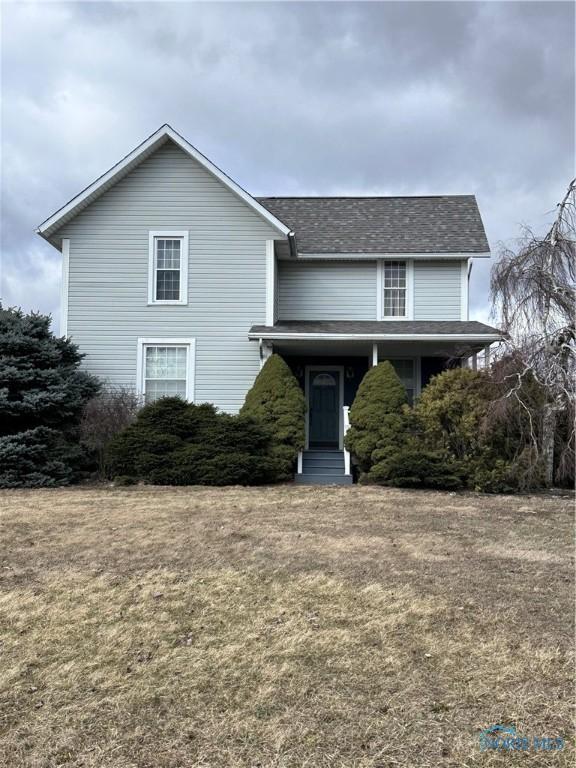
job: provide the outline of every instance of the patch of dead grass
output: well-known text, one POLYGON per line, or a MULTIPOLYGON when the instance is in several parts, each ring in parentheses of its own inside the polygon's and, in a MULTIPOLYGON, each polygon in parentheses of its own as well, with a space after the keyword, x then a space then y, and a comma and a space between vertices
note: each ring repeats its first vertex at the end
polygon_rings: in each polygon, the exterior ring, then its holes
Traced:
POLYGON ((568 501, 352 489, 263 488, 259 489, 88 489, 0 493, 4 550, 1 566, 0 621, 0 764, 3 768, 73 766, 117 768, 237 768, 490 766, 516 764, 568 766, 574 761, 571 744, 560 754, 493 754, 479 752, 478 731, 495 722, 510 723, 525 735, 570 737, 572 621, 571 518, 568 501))

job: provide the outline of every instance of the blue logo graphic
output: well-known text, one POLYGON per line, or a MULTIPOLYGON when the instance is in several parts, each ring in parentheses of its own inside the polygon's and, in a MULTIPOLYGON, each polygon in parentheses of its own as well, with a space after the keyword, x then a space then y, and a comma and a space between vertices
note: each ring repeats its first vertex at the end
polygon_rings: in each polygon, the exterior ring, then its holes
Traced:
POLYGON ((528 737, 518 735, 515 727, 501 724, 495 724, 481 731, 480 736, 480 751, 490 750, 509 751, 554 751, 563 750, 565 743, 561 737, 528 737))

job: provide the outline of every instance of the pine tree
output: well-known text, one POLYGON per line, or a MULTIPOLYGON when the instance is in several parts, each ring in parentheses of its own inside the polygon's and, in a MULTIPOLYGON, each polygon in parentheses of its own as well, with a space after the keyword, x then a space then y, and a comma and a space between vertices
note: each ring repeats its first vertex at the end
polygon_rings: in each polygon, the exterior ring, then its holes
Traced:
POLYGON ((79 422, 85 403, 99 391, 101 385, 94 377, 78 369, 83 356, 68 338, 56 338, 50 330, 50 317, 37 313, 24 314, 20 309, 3 309, 0 303, 0 487, 27 487, 61 485, 71 482, 76 475, 82 454, 78 441, 79 422))

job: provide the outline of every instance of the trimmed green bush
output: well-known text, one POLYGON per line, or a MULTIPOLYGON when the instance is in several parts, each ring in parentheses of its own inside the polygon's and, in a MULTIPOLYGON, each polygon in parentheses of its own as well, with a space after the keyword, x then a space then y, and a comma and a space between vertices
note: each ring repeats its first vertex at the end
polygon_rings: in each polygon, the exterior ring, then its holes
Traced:
POLYGON ((281 473, 277 462, 270 454, 270 434, 256 420, 245 416, 234 416, 219 412, 210 404, 193 405, 175 397, 161 399, 143 408, 134 422, 112 440, 107 451, 106 466, 109 476, 122 478, 123 483, 130 479, 161 485, 253 485, 276 481, 281 473))
POLYGON ((406 391, 390 362, 385 361, 370 369, 365 375, 359 386, 356 396, 350 410, 350 427, 345 438, 345 444, 359 466, 362 475, 368 474, 363 480, 372 479, 369 475, 374 463, 383 461, 397 449, 400 436, 406 431, 406 422, 408 413, 406 391))
POLYGON ((68 338, 56 338, 50 330, 50 317, 35 313, 26 314, 17 309, 3 309, 0 304, 0 487, 28 487, 65 485, 80 478, 87 468, 87 456, 79 445, 79 424, 85 404, 100 390, 100 382, 79 368, 83 356, 68 338))
POLYGON ((396 451, 391 453, 388 458, 374 465, 369 475, 370 481, 398 487, 454 489, 463 488, 463 474, 461 465, 441 451, 426 450, 422 445, 409 447, 403 447, 396 451))
POLYGON ((427 442, 443 448, 456 459, 462 459, 476 454, 480 448, 480 425, 488 405, 489 383, 485 374, 462 368, 454 368, 434 376, 422 392, 415 406, 415 414, 426 435, 427 442))
POLYGON ((297 380, 284 360, 275 353, 265 363, 247 394, 240 415, 251 417, 261 424, 269 433, 271 438, 271 457, 277 462, 279 469, 279 479, 290 479, 293 475, 298 452, 305 448, 305 424, 306 404, 304 395, 297 380))
MULTIPOLYGON (((483 372, 475 372, 468 369, 452 369, 436 376, 422 393, 415 407, 415 416, 423 432, 424 449, 436 449, 444 452, 448 462, 460 467, 465 485, 474 490, 493 493, 505 493, 542 487, 544 478, 543 468, 535 455, 529 437, 531 430, 526 411, 515 399, 503 398, 510 386, 509 380, 483 372)), ((522 398, 528 401, 537 401, 541 396, 540 388, 528 375, 522 378, 522 398)), ((539 425, 534 425, 537 434, 539 425)))

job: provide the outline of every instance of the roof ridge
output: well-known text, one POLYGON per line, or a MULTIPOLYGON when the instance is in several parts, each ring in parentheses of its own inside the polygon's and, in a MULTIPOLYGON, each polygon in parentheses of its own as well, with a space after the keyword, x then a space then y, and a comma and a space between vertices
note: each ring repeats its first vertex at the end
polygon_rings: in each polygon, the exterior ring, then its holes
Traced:
POLYGON ((285 196, 281 195, 254 196, 256 200, 298 200, 302 199, 319 200, 354 200, 373 199, 377 200, 384 199, 428 199, 451 198, 475 198, 475 194, 439 194, 435 195, 347 195, 289 195, 285 196))

